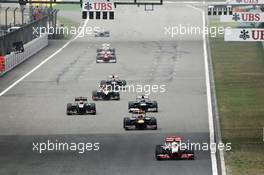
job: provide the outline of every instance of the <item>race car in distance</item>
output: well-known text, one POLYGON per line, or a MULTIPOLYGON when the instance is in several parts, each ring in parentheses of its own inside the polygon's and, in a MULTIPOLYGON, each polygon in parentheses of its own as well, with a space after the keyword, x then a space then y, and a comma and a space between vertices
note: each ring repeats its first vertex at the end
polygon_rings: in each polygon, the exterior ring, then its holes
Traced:
POLYGON ((116 57, 116 55, 114 54, 112 54, 108 51, 102 51, 104 52, 97 53, 96 59, 96 63, 115 63, 117 62, 116 57))
POLYGON ((110 47, 110 44, 106 43, 105 43, 100 46, 102 47, 97 49, 97 53, 102 54, 105 52, 109 52, 111 54, 115 54, 115 49, 110 47))
POLYGON ((116 63, 116 57, 115 50, 114 48, 110 48, 110 44, 105 44, 107 43, 101 45, 103 46, 99 49, 97 49, 97 53, 96 60, 97 63, 116 63))
POLYGON ((157 145, 156 147, 155 154, 156 160, 194 160, 194 152, 193 150, 189 150, 181 144, 182 140, 182 138, 178 136, 169 136, 165 138, 165 144, 163 145, 157 145))
POLYGON ((107 86, 102 86, 104 87, 100 87, 100 88, 97 92, 96 90, 92 92, 92 98, 94 101, 99 100, 120 100, 120 93, 113 90, 107 86))
POLYGON ((76 97, 74 102, 73 103, 69 103, 68 102, 66 111, 67 115, 71 115, 75 114, 80 115, 85 115, 90 114, 95 115, 96 113, 96 107, 95 103, 88 103, 87 98, 83 97, 76 97))
POLYGON ((110 31, 107 31, 101 30, 99 31, 94 31, 94 36, 97 37, 110 37, 110 31))
POLYGON ((128 108, 129 112, 133 112, 135 110, 139 110, 137 109, 144 110, 147 112, 158 112, 158 105, 157 101, 150 101, 148 96, 144 95, 140 96, 138 96, 136 100, 137 101, 129 101, 128 104, 128 108))
POLYGON ((112 89, 119 90, 119 88, 123 88, 125 87, 127 83, 126 80, 120 80, 118 76, 114 74, 113 74, 111 75, 110 75, 108 80, 103 80, 100 82, 100 86, 105 86, 103 85, 110 86, 112 87, 112 89))
POLYGON ((145 111, 138 110, 137 113, 135 110, 133 113, 131 117, 125 117, 123 120, 123 127, 125 130, 129 130, 136 129, 141 130, 146 129, 157 130, 157 121, 155 117, 150 117, 146 116, 146 115, 145 111))

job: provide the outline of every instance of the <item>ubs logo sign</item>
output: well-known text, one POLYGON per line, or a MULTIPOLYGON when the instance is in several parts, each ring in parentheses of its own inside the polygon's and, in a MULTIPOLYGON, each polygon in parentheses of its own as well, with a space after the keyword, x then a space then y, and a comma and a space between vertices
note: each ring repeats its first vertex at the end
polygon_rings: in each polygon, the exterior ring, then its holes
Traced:
POLYGON ((264 39, 264 30, 252 30, 252 39, 255 40, 259 40, 263 41, 264 39))
POLYGON ((246 39, 250 38, 249 31, 246 31, 244 28, 240 33, 239 39, 240 38, 244 40, 248 40, 246 39))
POLYGON ((240 33, 239 38, 240 38, 244 40, 246 40, 250 39, 254 41, 263 41, 264 39, 264 30, 259 29, 255 29, 247 30, 243 29, 240 33))
POLYGON ((85 2, 84 8, 85 10, 90 11, 113 11, 114 9, 113 3, 103 2, 87 2, 86 4, 85 2))
POLYGON ((237 13, 233 14, 232 20, 236 21, 237 22, 241 21, 246 22, 259 22, 261 21, 261 17, 260 13, 249 13, 245 12, 247 13, 237 13))
POLYGON ((84 9, 90 11, 92 8, 92 4, 88 2, 84 4, 84 9))

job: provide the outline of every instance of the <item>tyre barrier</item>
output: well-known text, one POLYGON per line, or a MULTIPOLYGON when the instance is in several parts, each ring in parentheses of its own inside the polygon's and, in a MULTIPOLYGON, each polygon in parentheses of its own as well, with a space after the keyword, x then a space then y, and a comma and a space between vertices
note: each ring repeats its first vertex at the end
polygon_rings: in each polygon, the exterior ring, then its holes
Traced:
POLYGON ((48 45, 48 36, 47 34, 43 34, 43 35, 31 41, 24 45, 24 52, 19 53, 11 52, 11 54, 4 56, 0 56, 0 76, 4 75, 6 73, 14 68, 41 50, 48 45))

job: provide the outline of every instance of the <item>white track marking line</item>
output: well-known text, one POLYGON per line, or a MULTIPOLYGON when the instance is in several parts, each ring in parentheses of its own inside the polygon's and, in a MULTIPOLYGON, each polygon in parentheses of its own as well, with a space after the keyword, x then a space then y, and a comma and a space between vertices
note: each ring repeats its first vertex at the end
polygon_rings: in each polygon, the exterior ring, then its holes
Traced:
MULTIPOLYGON (((207 50, 206 37, 205 32, 203 32, 203 43, 204 57, 206 81, 207 95, 208 114, 209 125, 210 137, 210 143, 215 143, 214 129, 214 125, 212 108, 212 104, 211 99, 212 99, 211 94, 210 82, 209 69, 207 50)), ((211 152, 211 153, 212 171, 213 175, 218 175, 217 162, 216 157, 216 153, 211 152)), ((207 27, 205 25, 205 13, 206 12, 202 11, 203 21, 203 27, 207 27)))
MULTIPOLYGON (((220 161, 221 171, 222 175, 226 175, 226 168, 225 164, 224 153, 222 149, 219 150, 220 156, 220 161)), ((211 108, 210 106, 210 112, 212 116, 212 121, 213 119, 212 105, 211 100, 212 100, 211 93, 210 82, 209 69, 208 58, 206 59, 207 61, 207 66, 206 66, 208 74, 208 86, 206 87, 209 87, 209 92, 210 97, 209 99, 211 108)), ((204 45, 206 46, 204 46, 206 50, 205 49, 206 56, 208 52, 207 53, 206 41, 206 37, 205 33, 203 37, 204 41, 204 45)), ((206 24, 205 23, 206 19, 205 21, 205 13, 203 10, 203 26, 205 27, 206 24)), ((214 130, 214 128, 213 121, 212 122, 212 126, 214 130)), ((219 142, 222 142, 222 140, 220 137, 219 140, 220 138, 219 142)), ((214 133, 213 134, 214 136, 214 133)), ((215 141, 215 138, 214 139, 215 141)))
POLYGON ((2 96, 18 84, 31 74, 34 72, 47 62, 59 53, 65 48, 72 42, 77 39, 81 35, 87 24, 89 19, 87 19, 83 25, 82 28, 81 32, 75 37, 66 43, 60 48, 51 55, 48 57, 35 67, 23 76, 17 80, 4 90, 0 93, 0 97, 2 96))
MULTIPOLYGON (((213 117, 212 106, 212 102, 210 82, 209 66, 208 59, 207 45, 206 40, 206 35, 204 31, 203 33, 203 41, 204 59, 205 72, 206 80, 206 89, 207 99, 208 113, 209 131, 210 142, 211 144, 216 142, 215 138, 215 134, 213 117)), ((216 153, 212 152, 211 153, 211 157, 212 171, 212 175, 218 175, 216 153)), ((206 23, 205 14, 204 10, 188 5, 190 7, 197 10, 202 13, 203 28, 205 28, 206 27, 206 23)), ((220 151, 220 157, 221 161, 222 175, 225 175, 225 165, 223 168, 222 164, 223 159, 224 161, 223 155, 223 151, 221 155, 221 149, 220 151)))

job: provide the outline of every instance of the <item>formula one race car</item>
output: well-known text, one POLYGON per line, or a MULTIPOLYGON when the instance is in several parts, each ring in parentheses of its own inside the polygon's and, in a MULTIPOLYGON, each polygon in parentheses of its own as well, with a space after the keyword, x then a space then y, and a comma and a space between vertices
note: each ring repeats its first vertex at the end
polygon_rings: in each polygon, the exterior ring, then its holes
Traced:
POLYGON ((97 49, 97 53, 102 54, 105 52, 109 52, 111 54, 115 54, 115 49, 110 47, 110 44, 106 43, 105 43, 101 45, 101 48, 97 49))
POLYGON ((107 31, 101 30, 99 31, 94 31, 94 36, 97 37, 110 37, 110 31, 107 31))
POLYGON ((128 102, 128 108, 129 112, 133 112, 133 110, 136 110, 140 109, 141 110, 145 110, 147 112, 158 112, 158 105, 157 101, 150 101, 148 96, 144 95, 140 96, 138 96, 136 100, 137 101, 132 101, 128 102))
POLYGON ((146 129, 157 130, 157 121, 155 117, 150 117, 146 116, 145 111, 138 110, 138 112, 134 112, 131 117, 125 117, 123 120, 123 127, 125 130, 138 129, 146 129))
POLYGON ((189 150, 181 144, 182 138, 177 136, 169 136, 165 138, 165 144, 163 145, 157 145, 156 147, 155 154, 156 160, 194 160, 194 152, 193 150, 189 150))
POLYGON ((113 90, 107 86, 100 87, 100 90, 96 91, 93 91, 92 94, 92 99, 96 101, 97 100, 120 100, 120 93, 113 90))
POLYGON ((115 63, 117 62, 116 57, 116 55, 114 54, 112 54, 108 51, 102 51, 104 52, 97 53, 96 59, 96 63, 115 63))
POLYGON ((99 49, 97 49, 97 53, 96 62, 99 63, 104 63, 102 62, 109 63, 116 63, 116 57, 115 50, 114 48, 110 48, 110 44, 105 44, 107 43, 101 45, 103 46, 99 49))
POLYGON ((105 86, 103 85, 110 86, 112 87, 112 89, 119 90, 120 88, 124 88, 125 87, 127 83, 126 80, 120 80, 118 76, 114 74, 113 74, 111 75, 110 75, 108 80, 103 80, 100 82, 100 86, 105 86))
POLYGON ((96 108, 95 103, 89 103, 87 102, 87 98, 83 97, 76 97, 75 100, 76 101, 72 103, 68 103, 67 106, 67 110, 66 108, 67 112, 66 111, 67 115, 74 115, 72 114, 85 115, 90 114, 95 115, 96 113, 96 108))

